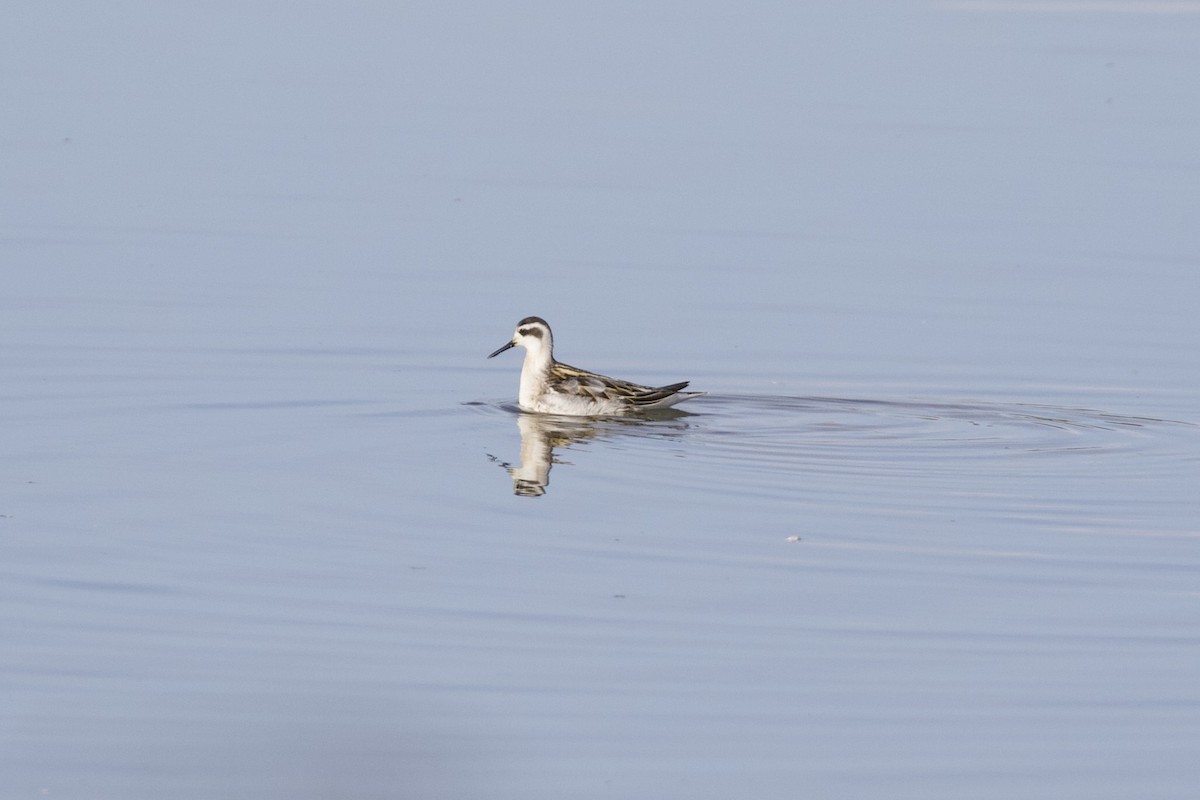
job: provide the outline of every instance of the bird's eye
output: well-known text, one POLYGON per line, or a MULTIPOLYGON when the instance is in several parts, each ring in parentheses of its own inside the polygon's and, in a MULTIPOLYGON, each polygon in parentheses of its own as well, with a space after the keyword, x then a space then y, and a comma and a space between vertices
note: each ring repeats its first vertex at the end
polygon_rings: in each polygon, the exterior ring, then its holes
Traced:
POLYGON ((519 328, 518 333, 523 336, 529 335, 529 330, 527 329, 520 329, 519 328))

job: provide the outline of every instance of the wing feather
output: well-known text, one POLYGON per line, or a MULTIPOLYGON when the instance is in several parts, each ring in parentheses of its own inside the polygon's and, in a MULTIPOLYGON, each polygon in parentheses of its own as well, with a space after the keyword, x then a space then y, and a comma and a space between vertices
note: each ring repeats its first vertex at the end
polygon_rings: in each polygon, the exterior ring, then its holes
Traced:
POLYGON ((550 388, 554 391, 567 394, 583 394, 597 400, 622 400, 638 406, 649 405, 659 402, 687 387, 690 383, 686 381, 660 387, 649 387, 583 370, 560 362, 555 362, 551 368, 550 388))

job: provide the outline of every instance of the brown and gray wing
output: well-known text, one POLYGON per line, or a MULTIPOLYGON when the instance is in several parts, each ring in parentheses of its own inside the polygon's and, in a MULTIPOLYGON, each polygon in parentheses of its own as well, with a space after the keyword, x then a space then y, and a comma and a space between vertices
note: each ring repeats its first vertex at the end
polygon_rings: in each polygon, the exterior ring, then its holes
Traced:
POLYGON ((636 405, 648 405, 656 403, 665 399, 687 387, 690 383, 685 381, 666 386, 646 389, 635 394, 629 395, 629 401, 636 405))

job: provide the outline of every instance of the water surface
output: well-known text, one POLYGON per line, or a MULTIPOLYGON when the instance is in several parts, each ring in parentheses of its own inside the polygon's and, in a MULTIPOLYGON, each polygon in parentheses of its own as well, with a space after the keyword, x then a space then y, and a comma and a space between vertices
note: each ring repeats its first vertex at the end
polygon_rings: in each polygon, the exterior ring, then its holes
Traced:
POLYGON ((303 6, 244 5, 216 14, 132 1, 103 10, 28 9, 5 26, 0 99, 15 121, 1 133, 0 427, 4 430, 0 536, 0 796, 77 798, 600 797, 1191 798, 1200 779, 1200 526, 1199 232, 1200 96, 1193 3, 860 3, 736 8, 710 4, 303 6), (529 314, 549 319, 564 361, 647 384, 687 380, 709 395, 647 420, 569 420, 522 415, 514 406, 520 358, 483 358, 529 314))

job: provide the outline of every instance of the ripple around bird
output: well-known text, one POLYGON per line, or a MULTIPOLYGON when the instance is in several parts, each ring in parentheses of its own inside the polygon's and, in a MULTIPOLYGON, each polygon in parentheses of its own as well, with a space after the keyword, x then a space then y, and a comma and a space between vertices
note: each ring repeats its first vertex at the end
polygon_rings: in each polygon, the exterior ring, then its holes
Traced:
MULTIPOLYGON (((1020 403, 905 401, 759 395, 709 395, 689 402, 687 406, 646 417, 601 419, 540 417, 539 424, 559 447, 608 442, 625 450, 638 450, 656 440, 674 441, 676 456, 755 470, 806 471, 812 470, 867 473, 950 472, 984 460, 1001 470, 1004 463, 1027 474, 1065 470, 1061 458, 1137 457, 1141 473, 1173 469, 1179 462, 1200 460, 1200 425, 1183 421, 1113 413, 1092 408, 1020 403)), ((480 402, 473 407, 483 412, 520 413, 513 404, 480 402)))

